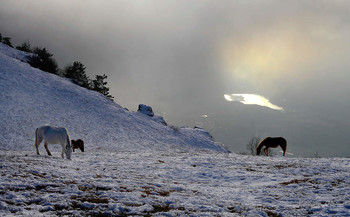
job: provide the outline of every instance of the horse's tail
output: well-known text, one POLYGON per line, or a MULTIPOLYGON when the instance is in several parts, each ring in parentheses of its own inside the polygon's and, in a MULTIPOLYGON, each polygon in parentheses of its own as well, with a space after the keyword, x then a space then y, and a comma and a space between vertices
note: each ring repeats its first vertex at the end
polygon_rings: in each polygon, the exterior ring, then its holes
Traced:
POLYGON ((287 149, 287 140, 285 138, 281 137, 282 143, 280 145, 283 151, 283 156, 285 156, 285 153, 287 149))
POLYGON ((81 140, 80 139, 81 143, 80 142, 81 146, 80 148, 83 153, 84 151, 84 142, 81 140))

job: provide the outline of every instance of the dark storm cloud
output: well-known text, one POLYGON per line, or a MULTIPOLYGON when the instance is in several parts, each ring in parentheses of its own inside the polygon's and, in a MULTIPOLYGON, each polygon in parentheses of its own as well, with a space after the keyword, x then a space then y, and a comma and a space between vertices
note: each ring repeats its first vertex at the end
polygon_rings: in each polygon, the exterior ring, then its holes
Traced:
MULTIPOLYGON (((135 110, 139 103, 149 104, 159 113, 164 113, 169 122, 176 125, 200 125, 211 131, 215 138, 231 147, 233 151, 242 151, 246 142, 253 136, 283 135, 290 138, 291 149, 299 154, 304 152, 303 146, 310 146, 317 143, 323 144, 318 153, 329 153, 326 144, 334 140, 338 145, 331 154, 337 154, 345 151, 348 144, 345 132, 350 131, 348 111, 349 103, 346 99, 350 92, 348 82, 350 65, 348 61, 350 28, 350 3, 345 1, 173 1, 71 1, 63 0, 51 1, 39 0, 33 1, 1 0, 0 17, 0 33, 12 37, 16 45, 28 39, 34 45, 43 46, 53 53, 61 67, 76 60, 80 61, 87 66, 87 70, 91 77, 95 74, 107 74, 111 93, 121 105, 135 110), (240 105, 226 102, 223 95, 236 93, 246 93, 263 95, 284 108, 285 112, 274 112, 248 105, 240 105)), ((309 152, 315 151, 308 147, 309 152)))

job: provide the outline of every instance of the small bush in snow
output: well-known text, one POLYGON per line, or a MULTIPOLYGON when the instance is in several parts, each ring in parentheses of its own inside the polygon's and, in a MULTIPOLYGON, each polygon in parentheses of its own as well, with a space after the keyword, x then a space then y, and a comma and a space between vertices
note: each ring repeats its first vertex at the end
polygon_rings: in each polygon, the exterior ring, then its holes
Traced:
POLYGON ((258 137, 252 137, 248 143, 247 143, 246 147, 250 152, 251 155, 256 155, 256 148, 258 145, 260 141, 260 138, 258 137))
POLYGON ((175 126, 170 126, 170 128, 172 128, 175 132, 179 132, 180 128, 181 127, 175 126))

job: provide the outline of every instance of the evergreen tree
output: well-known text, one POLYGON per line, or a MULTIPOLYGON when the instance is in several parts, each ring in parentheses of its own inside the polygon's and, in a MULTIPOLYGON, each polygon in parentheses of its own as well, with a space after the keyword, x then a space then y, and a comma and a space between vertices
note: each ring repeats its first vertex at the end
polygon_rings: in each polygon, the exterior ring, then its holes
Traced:
POLYGON ((3 37, 2 39, 2 43, 11 47, 13 47, 12 43, 11 42, 11 38, 9 37, 3 37))
POLYGON ((80 86, 91 89, 90 88, 90 82, 88 77, 85 72, 86 67, 80 62, 76 61, 72 64, 67 66, 66 67, 64 71, 65 73, 65 77, 72 79, 72 81, 80 86))
POLYGON ((29 63, 30 65, 43 71, 49 72, 55 74, 59 73, 58 72, 58 66, 55 60, 52 58, 53 54, 51 54, 45 49, 47 48, 40 48, 36 47, 33 51, 33 55, 30 57, 29 58, 29 63))
POLYGON ((2 36, 0 32, 0 42, 2 42, 2 36))
POLYGON ((92 81, 93 85, 93 90, 94 90, 104 95, 110 99, 112 100, 114 97, 109 94, 109 89, 107 86, 106 88, 107 82, 104 80, 107 79, 107 75, 103 74, 104 75, 96 75, 94 80, 92 81))
POLYGON ((28 52, 32 52, 30 43, 28 42, 30 41, 26 41, 24 42, 19 46, 16 47, 16 49, 21 51, 28 52))

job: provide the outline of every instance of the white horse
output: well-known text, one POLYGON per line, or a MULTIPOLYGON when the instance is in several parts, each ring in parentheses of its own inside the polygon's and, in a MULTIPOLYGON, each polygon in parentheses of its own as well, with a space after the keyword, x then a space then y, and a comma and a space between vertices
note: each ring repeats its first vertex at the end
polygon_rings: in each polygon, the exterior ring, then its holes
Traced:
POLYGON ((62 153, 61 155, 63 159, 64 157, 64 153, 65 153, 68 160, 71 160, 71 151, 72 153, 71 141, 69 137, 68 133, 66 129, 61 127, 47 126, 42 126, 38 128, 37 128, 35 132, 35 145, 38 156, 39 154, 40 156, 38 147, 44 139, 44 146, 49 156, 51 156, 51 154, 48 148, 48 144, 61 144, 62 148, 62 153))

